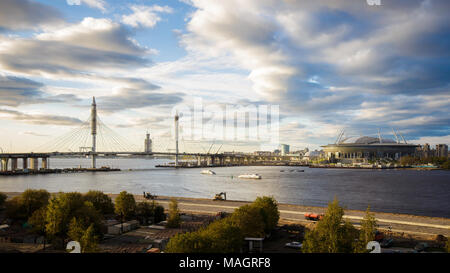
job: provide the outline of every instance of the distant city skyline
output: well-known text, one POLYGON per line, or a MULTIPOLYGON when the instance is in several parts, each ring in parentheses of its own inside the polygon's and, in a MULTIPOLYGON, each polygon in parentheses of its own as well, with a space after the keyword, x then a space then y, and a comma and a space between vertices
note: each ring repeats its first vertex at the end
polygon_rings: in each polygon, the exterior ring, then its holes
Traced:
MULTIPOLYGON (((204 105, 239 106, 279 105, 279 144, 288 144, 294 150, 306 147, 312 150, 333 142, 343 127, 349 135, 376 135, 379 127, 383 136, 393 138, 391 128, 400 131, 409 143, 450 144, 450 46, 448 42, 450 1, 442 0, 415 0, 383 1, 381 6, 369 5, 366 0, 340 1, 300 1, 248 0, 244 1, 182 0, 153 1, 83 0, 52 1, 48 0, 1 0, 0 8, 0 148, 9 151, 28 151, 79 126, 89 118, 90 102, 95 95, 101 120, 135 145, 142 148, 147 130, 155 138, 170 137, 173 123, 172 110, 181 105, 194 105, 196 98, 201 98, 204 105)), ((254 143, 244 144, 242 150, 259 150, 254 143)))

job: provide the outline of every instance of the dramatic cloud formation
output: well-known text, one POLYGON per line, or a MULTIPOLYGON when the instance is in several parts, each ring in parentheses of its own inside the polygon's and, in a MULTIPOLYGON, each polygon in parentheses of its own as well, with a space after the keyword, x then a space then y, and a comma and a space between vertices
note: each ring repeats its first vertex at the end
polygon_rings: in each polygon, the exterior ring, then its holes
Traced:
POLYGON ((0 105, 11 106, 18 106, 22 104, 50 103, 61 102, 67 103, 68 102, 72 102, 78 100, 75 95, 67 94, 53 95, 49 95, 39 89, 43 87, 43 84, 24 78, 9 76, 4 76, 0 75, 0 105))
POLYGON ((0 67, 11 72, 16 72, 34 74, 83 74, 89 71, 101 70, 113 68, 125 68, 138 65, 146 65, 149 61, 143 57, 149 52, 128 37, 130 33, 119 24, 115 23, 108 19, 85 18, 81 23, 50 32, 44 32, 31 39, 12 39, 4 41, 0 44, 0 67))
POLYGON ((13 110, 1 109, 0 107, 0 119, 11 119, 21 121, 32 124, 47 125, 62 125, 69 126, 80 125, 83 123, 80 119, 72 117, 55 115, 37 114, 34 113, 32 114, 25 113, 13 110))
POLYGON ((12 30, 35 29, 47 25, 63 22, 61 14, 55 9, 49 6, 28 0, 2 0, 0 3, 0 33, 3 30, 12 30))
POLYGON ((408 0, 382 1, 382 6, 369 6, 365 0, 298 0, 250 0, 242 1, 186 0, 171 2, 169 6, 147 4, 143 1, 118 3, 102 0, 68 0, 57 8, 30 0, 0 1, 0 119, 19 121, 17 131, 43 133, 42 129, 21 127, 20 123, 74 125, 86 118, 92 96, 96 96, 100 113, 104 115, 107 124, 134 134, 141 144, 142 128, 150 128, 152 135, 169 136, 171 108, 182 103, 192 107, 199 97, 205 105, 280 105, 280 141, 297 147, 318 146, 334 140, 339 130, 344 127, 349 135, 374 134, 379 127, 387 135, 393 127, 401 131, 409 141, 447 141, 450 134, 450 39, 449 0, 408 0), (94 9, 78 8, 72 5, 85 5, 94 9))
POLYGON ((450 44, 448 40, 450 25, 447 12, 450 7, 448 1, 393 1, 384 3, 379 7, 368 6, 364 1, 244 1, 221 1, 191 0, 191 4, 197 9, 190 17, 187 27, 188 32, 181 35, 182 43, 191 54, 205 54, 212 58, 230 57, 236 65, 249 71, 248 77, 253 83, 253 91, 265 101, 281 104, 283 112, 305 115, 314 123, 339 124, 359 132, 370 131, 377 127, 395 126, 409 131, 411 137, 417 137, 424 133, 440 135, 447 134, 449 129, 448 96, 450 68, 450 44), (414 101, 415 105, 401 104, 400 108, 405 110, 403 116, 388 115, 399 110, 399 101, 405 102, 405 98, 414 101), (370 108, 374 104, 383 109, 385 116, 380 120, 375 112, 370 108), (438 106, 427 109, 424 102, 429 100, 445 102, 438 106), (415 107, 421 100, 423 105, 415 107), (358 121, 364 119, 364 124, 358 121))

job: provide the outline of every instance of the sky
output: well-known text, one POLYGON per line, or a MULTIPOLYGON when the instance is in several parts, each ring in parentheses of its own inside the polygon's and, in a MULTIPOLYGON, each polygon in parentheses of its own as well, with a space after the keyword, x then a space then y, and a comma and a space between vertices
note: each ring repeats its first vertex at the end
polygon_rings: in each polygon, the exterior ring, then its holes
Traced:
MULTIPOLYGON (((167 139, 171 137, 174 109, 181 106, 192 107, 200 100, 203 106, 279 106, 279 143, 291 144, 291 149, 320 149, 320 145, 333 143, 342 128, 348 136, 376 135, 379 128, 383 137, 392 138, 392 127, 401 133, 410 143, 450 144, 450 18, 450 2, 446 0, 381 0, 381 5, 368 5, 366 0, 317 1, 271 0, 171 0, 165 1, 67 0, 1 0, 0 8, 0 149, 11 152, 31 151, 36 147, 81 126, 88 119, 91 100, 95 95, 101 120, 131 143, 142 147, 146 130, 150 131, 154 139, 167 139)), ((229 144, 224 150, 255 149, 241 140, 239 148, 229 144)))

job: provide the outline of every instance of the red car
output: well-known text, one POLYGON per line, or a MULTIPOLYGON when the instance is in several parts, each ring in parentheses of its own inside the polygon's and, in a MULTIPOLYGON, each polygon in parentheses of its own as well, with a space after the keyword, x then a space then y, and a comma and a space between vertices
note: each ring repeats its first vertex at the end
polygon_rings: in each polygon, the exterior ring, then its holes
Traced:
POLYGON ((314 221, 318 221, 323 219, 324 215, 324 214, 307 213, 305 213, 305 219, 314 221))

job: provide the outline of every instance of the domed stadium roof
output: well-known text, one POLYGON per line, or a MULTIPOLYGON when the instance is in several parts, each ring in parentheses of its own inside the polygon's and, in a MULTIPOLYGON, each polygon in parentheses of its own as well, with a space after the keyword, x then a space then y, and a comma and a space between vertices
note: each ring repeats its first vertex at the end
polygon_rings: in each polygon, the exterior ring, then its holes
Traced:
MULTIPOLYGON (((363 136, 359 137, 351 137, 347 138, 340 142, 340 144, 373 144, 380 143, 380 142, 379 138, 375 137, 363 136)), ((381 144, 382 143, 397 143, 394 141, 395 140, 382 138, 381 144)))

